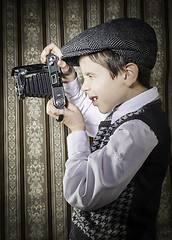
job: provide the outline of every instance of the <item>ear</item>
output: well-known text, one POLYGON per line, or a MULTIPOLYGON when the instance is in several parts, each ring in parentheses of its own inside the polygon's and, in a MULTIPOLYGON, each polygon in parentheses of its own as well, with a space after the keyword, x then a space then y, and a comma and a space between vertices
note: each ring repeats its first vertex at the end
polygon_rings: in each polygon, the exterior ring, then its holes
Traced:
POLYGON ((124 70, 125 68, 125 73, 124 82, 127 87, 130 87, 137 81, 139 70, 137 65, 133 63, 129 63, 125 66, 124 70))

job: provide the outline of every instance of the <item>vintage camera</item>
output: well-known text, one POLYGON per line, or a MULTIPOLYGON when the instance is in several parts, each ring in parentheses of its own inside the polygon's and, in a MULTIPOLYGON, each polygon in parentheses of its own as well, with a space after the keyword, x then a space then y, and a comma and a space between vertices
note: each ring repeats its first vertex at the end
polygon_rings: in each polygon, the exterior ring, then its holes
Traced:
MULTIPOLYGON (((65 100, 65 95, 63 86, 61 70, 57 64, 58 58, 57 56, 51 53, 47 57, 47 63, 45 64, 39 64, 27 65, 19 67, 15 67, 12 69, 12 73, 11 75, 15 77, 16 87, 16 92, 19 97, 20 101, 26 97, 31 97, 48 98, 53 97, 55 107, 59 109, 63 109, 64 108, 66 103, 65 100)), ((60 115, 58 121, 62 121, 63 119, 63 115, 60 115)))

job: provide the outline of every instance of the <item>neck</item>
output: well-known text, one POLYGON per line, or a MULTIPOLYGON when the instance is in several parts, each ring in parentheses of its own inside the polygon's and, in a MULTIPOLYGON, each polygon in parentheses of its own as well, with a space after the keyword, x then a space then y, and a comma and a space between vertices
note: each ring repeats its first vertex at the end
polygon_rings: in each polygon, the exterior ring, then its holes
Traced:
POLYGON ((142 85, 137 83, 138 84, 134 84, 131 88, 130 86, 127 96, 127 99, 125 100, 128 100, 144 92, 148 90, 148 88, 143 86, 142 85))

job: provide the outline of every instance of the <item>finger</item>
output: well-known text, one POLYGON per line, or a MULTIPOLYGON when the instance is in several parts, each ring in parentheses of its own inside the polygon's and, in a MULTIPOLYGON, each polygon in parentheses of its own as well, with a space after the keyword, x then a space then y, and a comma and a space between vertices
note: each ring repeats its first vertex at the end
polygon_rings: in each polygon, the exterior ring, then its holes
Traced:
POLYGON ((50 49, 49 45, 45 48, 44 48, 41 54, 41 61, 42 63, 46 63, 46 59, 50 52, 51 52, 51 47, 50 49))
POLYGON ((64 109, 58 109, 58 115, 64 115, 64 109))
POLYGON ((65 62, 61 59, 59 57, 58 63, 59 67, 63 69, 67 68, 69 66, 65 63, 67 62, 65 62))
POLYGON ((60 58, 62 55, 60 48, 53 43, 50 44, 44 48, 41 54, 41 59, 42 63, 46 63, 46 58, 51 52, 58 56, 60 58))
POLYGON ((58 64, 61 69, 63 74, 66 75, 70 75, 70 74, 72 71, 72 67, 71 67, 64 61, 60 59, 59 58, 58 64))
POLYGON ((52 117, 57 117, 58 115, 58 109, 54 106, 53 101, 53 99, 51 99, 47 102, 46 109, 47 114, 51 116, 52 117))
POLYGON ((54 118, 59 122, 63 122, 64 115, 64 111, 63 110, 65 109, 58 109, 54 106, 53 101, 53 97, 52 99, 48 101, 46 111, 49 116, 54 118))

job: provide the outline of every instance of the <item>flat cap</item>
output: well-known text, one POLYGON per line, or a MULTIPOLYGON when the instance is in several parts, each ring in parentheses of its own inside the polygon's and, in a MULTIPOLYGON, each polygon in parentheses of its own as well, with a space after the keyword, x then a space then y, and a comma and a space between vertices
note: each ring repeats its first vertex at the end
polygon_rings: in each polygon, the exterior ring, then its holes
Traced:
POLYGON ((80 56, 86 55, 98 52, 109 49, 120 55, 124 57, 131 62, 147 67, 151 69, 154 67, 156 61, 157 51, 157 41, 155 32, 153 28, 147 23, 139 19, 135 18, 118 18, 116 19, 112 19, 107 22, 88 29, 78 35, 72 39, 66 44, 61 49, 63 55, 62 58, 65 62, 66 61, 69 65, 76 66, 80 65, 78 61, 80 56))

